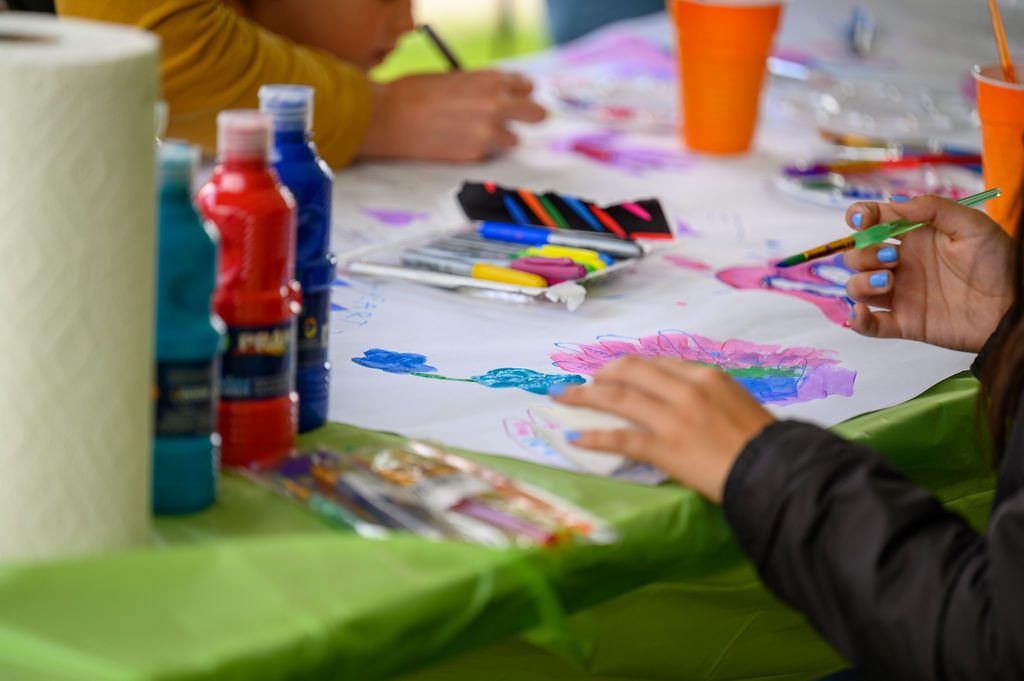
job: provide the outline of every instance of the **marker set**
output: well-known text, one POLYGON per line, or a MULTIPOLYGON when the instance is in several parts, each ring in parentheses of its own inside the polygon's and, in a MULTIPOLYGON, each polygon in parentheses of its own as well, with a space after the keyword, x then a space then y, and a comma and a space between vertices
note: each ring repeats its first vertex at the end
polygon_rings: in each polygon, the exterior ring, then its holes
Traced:
POLYGON ((298 454, 271 468, 242 471, 245 476, 261 485, 301 503, 335 525, 372 538, 385 537, 394 532, 408 532, 434 540, 457 539, 499 548, 560 545, 575 540, 606 544, 616 539, 616 533, 599 519, 564 500, 434 446, 411 441, 404 446, 374 452, 348 453, 325 451, 298 454))
POLYGON ((609 235, 568 230, 557 230, 498 222, 484 222, 473 226, 416 237, 363 254, 358 259, 341 262, 341 269, 350 272, 404 279, 451 289, 468 289, 518 295, 524 300, 544 296, 574 309, 585 299, 585 288, 573 284, 594 280, 633 265, 646 254, 645 247, 638 243, 609 235))
POLYGON ((475 221, 492 221, 523 225, 543 226, 552 229, 588 232, 632 240, 646 239, 657 240, 670 240, 674 238, 668 221, 659 201, 655 199, 644 199, 601 207, 592 201, 567 194, 552 192, 537 193, 523 188, 509 188, 490 182, 465 182, 458 193, 458 200, 468 218, 475 221))

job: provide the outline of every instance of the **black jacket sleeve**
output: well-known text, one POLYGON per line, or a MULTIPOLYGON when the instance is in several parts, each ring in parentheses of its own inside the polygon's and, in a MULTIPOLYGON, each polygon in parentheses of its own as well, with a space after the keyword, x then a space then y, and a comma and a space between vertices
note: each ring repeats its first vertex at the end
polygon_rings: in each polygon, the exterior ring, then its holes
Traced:
POLYGON ((756 566, 763 580, 778 596, 806 614, 823 635, 869 679, 966 681, 1024 679, 1024 493, 1019 492, 997 508, 987 538, 976 533, 959 517, 948 512, 927 491, 911 482, 871 449, 853 444, 817 427, 794 422, 773 423, 747 446, 732 469, 725 489, 724 512, 739 541, 756 566))

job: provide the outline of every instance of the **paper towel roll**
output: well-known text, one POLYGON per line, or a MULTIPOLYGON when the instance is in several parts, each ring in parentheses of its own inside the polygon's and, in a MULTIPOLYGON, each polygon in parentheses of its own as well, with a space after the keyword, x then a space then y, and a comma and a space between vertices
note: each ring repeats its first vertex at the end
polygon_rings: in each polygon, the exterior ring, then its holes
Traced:
POLYGON ((157 40, 144 32, 103 24, 14 13, 0 14, 0 560, 42 558, 119 548, 147 542, 150 535, 150 441, 155 251, 154 108, 157 90, 157 40))

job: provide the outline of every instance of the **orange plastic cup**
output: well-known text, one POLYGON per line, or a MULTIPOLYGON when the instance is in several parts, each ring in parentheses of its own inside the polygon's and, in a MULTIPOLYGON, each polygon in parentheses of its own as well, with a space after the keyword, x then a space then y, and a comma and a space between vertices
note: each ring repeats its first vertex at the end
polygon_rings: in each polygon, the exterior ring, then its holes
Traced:
POLYGON ((713 154, 739 154, 749 150, 754 136, 766 66, 782 10, 782 0, 711 0, 667 0, 676 31, 681 80, 681 134, 684 142, 691 150, 713 154))
MULTIPOLYGON (((975 67, 974 73, 977 87, 977 102, 982 131, 984 180, 986 187, 999 187, 1002 191, 1002 196, 989 202, 986 206, 989 215, 1009 233, 1014 234, 1018 228, 1024 197, 1022 186, 1024 182, 1024 84, 1012 84, 1004 81, 1002 68, 997 65, 975 67)), ((1017 74, 1024 73, 1024 69, 1017 65, 1017 74)))

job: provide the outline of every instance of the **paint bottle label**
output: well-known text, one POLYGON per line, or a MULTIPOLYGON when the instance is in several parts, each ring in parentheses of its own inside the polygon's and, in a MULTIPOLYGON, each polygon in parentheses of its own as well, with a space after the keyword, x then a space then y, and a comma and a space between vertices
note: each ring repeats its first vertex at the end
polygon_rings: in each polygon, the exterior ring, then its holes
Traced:
POLYGON ((217 400, 215 375, 219 369, 216 358, 190 362, 161 362, 157 364, 155 433, 159 437, 208 437, 215 429, 215 408, 217 400))
POLYGON ((222 400, 262 400, 287 397, 293 389, 293 365, 295 357, 293 339, 295 331, 294 322, 290 320, 277 325, 228 327, 228 346, 223 358, 222 379, 222 400))
POLYGON ((317 293, 304 295, 304 307, 300 317, 298 329, 297 356, 297 364, 300 369, 306 367, 322 367, 327 358, 329 335, 329 320, 330 288, 317 293))

